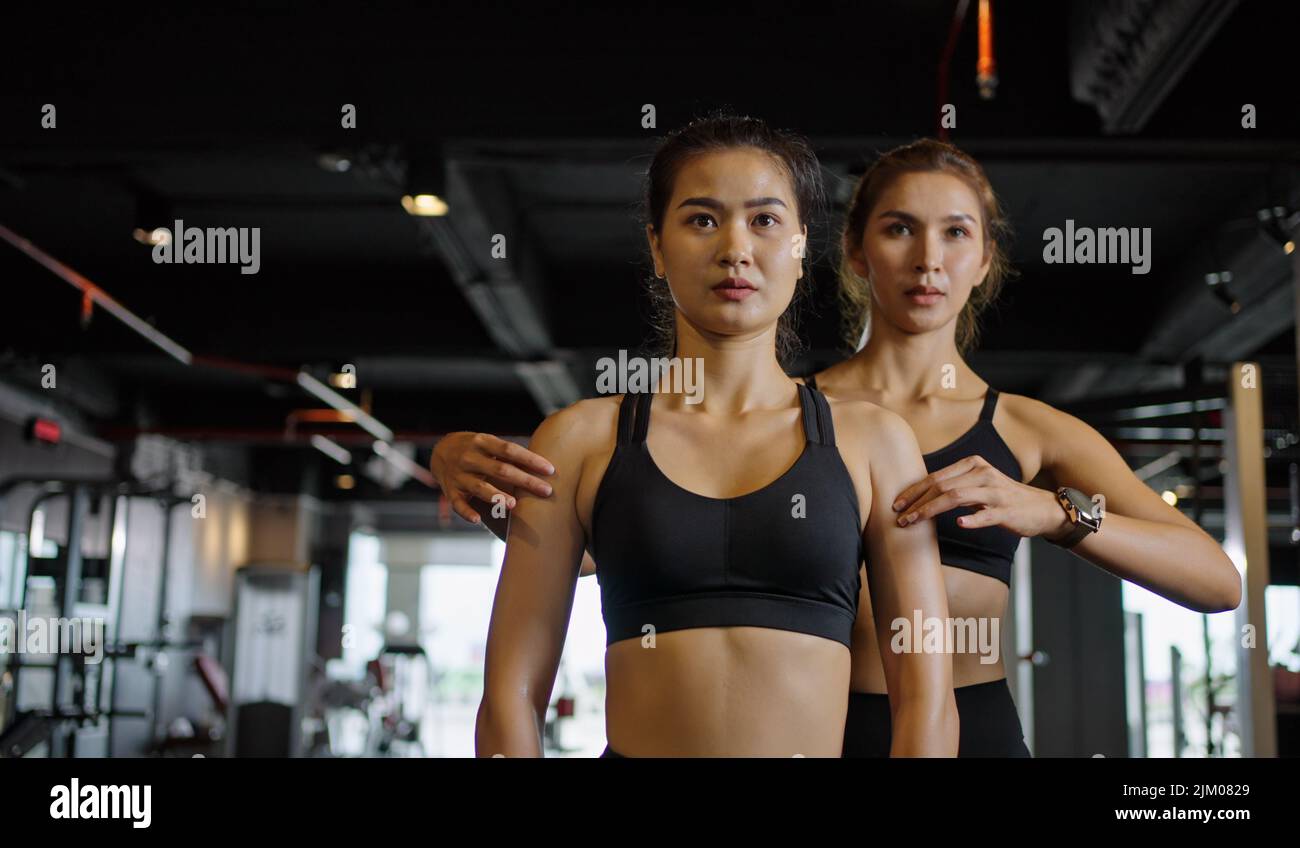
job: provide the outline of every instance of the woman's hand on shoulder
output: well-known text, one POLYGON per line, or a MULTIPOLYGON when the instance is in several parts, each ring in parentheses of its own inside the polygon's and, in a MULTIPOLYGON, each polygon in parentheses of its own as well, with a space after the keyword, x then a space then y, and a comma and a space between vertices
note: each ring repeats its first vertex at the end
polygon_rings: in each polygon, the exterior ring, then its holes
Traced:
POLYGON ((553 476, 555 468, 546 458, 517 444, 490 434, 463 431, 447 434, 435 446, 430 463, 430 469, 454 511, 468 522, 481 523, 481 516, 469 503, 473 498, 490 505, 498 497, 511 510, 516 504, 514 493, 518 488, 543 497, 550 496, 551 486, 537 475, 553 476))

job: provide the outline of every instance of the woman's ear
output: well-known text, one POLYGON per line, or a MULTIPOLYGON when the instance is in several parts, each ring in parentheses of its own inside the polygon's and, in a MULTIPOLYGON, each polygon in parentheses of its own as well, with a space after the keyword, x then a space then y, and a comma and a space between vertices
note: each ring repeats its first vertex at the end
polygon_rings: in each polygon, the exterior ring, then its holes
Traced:
POLYGON ((805 262, 808 246, 808 230, 806 225, 803 224, 800 237, 799 250, 796 258, 800 259, 797 280, 801 280, 804 275, 805 262))
POLYGON ((656 277, 661 279, 665 278, 666 273, 661 250, 659 237, 652 224, 646 224, 646 235, 648 244, 651 251, 654 267, 654 272, 656 277))
POLYGON ((992 256, 992 245, 990 244, 985 246, 984 257, 975 286, 981 286, 986 279, 991 266, 992 256))
POLYGON ((864 279, 868 278, 868 270, 863 253, 861 245, 852 245, 846 237, 842 245, 842 251, 849 265, 856 275, 864 279))

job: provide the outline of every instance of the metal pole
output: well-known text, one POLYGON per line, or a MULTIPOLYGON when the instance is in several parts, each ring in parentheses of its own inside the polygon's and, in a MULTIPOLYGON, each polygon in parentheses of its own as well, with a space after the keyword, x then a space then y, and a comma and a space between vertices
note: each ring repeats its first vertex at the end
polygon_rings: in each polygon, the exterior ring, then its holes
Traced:
MULTIPOLYGON (((1212 757, 1215 753, 1212 730, 1216 708, 1212 669, 1212 647, 1209 616, 1203 613, 1201 617, 1204 656, 1205 714, 1205 740, 1207 757, 1212 757)), ((1193 404, 1192 416, 1193 443, 1192 469, 1195 495, 1193 520, 1200 527, 1203 515, 1203 501, 1200 484, 1201 452, 1200 430, 1201 426, 1201 414, 1193 404)))
MULTIPOLYGON (((122 601, 124 593, 127 546, 129 529, 130 497, 119 495, 113 497, 114 515, 110 531, 110 587, 110 597, 115 611, 112 642, 121 641, 122 623, 122 601), (121 548, 116 548, 119 526, 121 531, 121 548)), ((109 686, 109 713, 107 739, 107 757, 114 757, 115 728, 117 704, 118 660, 115 656, 112 660, 113 668, 109 686)))
POLYGON ((1171 692, 1173 712, 1173 756, 1180 759, 1186 746, 1182 705, 1182 688, 1181 677, 1182 665, 1181 654, 1176 645, 1171 645, 1171 692))
POLYGON ((165 650, 161 645, 167 641, 167 630, 169 623, 167 612, 167 601, 169 578, 169 559, 172 525, 173 501, 165 496, 158 500, 163 513, 163 541, 161 554, 157 617, 155 638, 158 644, 154 647, 152 676, 153 680, 151 729, 149 751, 153 749, 162 732, 159 727, 162 702, 162 673, 158 667, 157 658, 165 650))
MULTIPOLYGON (((62 587, 58 593, 60 613, 64 620, 69 622, 76 617, 75 612, 81 583, 82 565, 81 539, 88 502, 86 488, 82 485, 75 485, 70 493, 62 587)), ((64 645, 58 643, 55 647, 55 681, 51 708, 56 712, 62 711, 64 695, 72 686, 72 658, 68 655, 64 645)), ((70 752, 71 740, 76 731, 74 727, 68 729, 64 736, 56 732, 51 735, 50 757, 61 757, 70 752)), ((61 633, 63 627, 56 627, 54 632, 61 633)))

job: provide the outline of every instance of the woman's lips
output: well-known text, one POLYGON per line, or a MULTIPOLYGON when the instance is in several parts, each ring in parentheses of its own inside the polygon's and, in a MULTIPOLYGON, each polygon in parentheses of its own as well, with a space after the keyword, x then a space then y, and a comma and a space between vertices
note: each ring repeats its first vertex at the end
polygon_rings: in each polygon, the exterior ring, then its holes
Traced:
POLYGON ((905 291, 905 296, 914 304, 925 306, 934 305, 944 298, 945 294, 936 289, 929 287, 918 286, 905 291))
POLYGON ((720 298, 732 301, 742 301, 756 292, 754 285, 743 278, 730 278, 712 287, 714 291, 720 298))

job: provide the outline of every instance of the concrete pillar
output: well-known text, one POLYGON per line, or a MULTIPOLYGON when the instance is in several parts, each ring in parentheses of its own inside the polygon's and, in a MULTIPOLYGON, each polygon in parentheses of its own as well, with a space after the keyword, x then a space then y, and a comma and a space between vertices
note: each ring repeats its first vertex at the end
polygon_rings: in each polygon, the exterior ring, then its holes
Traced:
POLYGON ((1263 444, 1262 378, 1258 363, 1236 362, 1229 368, 1228 405, 1224 412, 1226 474, 1224 490, 1225 506, 1225 551, 1245 576, 1242 602, 1236 613, 1241 636, 1238 646, 1238 710, 1242 736, 1242 754, 1246 757, 1276 757, 1276 710, 1272 676, 1268 661, 1268 642, 1264 598, 1270 580, 1263 444))

